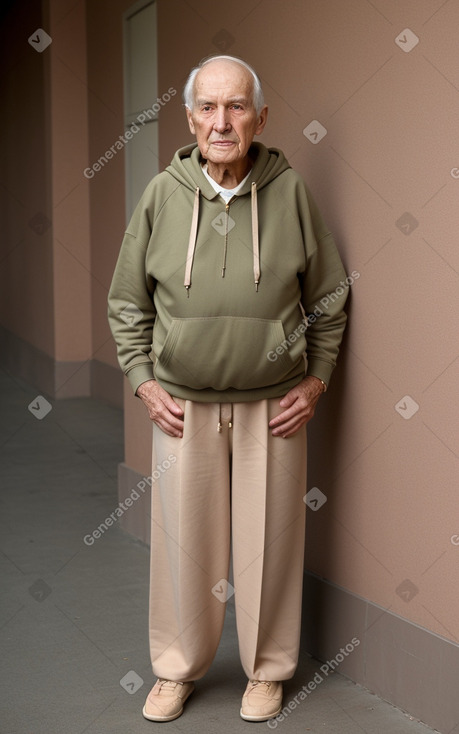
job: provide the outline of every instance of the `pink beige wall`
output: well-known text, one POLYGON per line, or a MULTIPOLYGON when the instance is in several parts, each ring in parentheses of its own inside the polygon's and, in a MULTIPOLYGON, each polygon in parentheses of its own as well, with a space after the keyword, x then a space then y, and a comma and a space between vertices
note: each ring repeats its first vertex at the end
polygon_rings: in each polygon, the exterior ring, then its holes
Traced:
POLYGON ((88 183, 81 175, 81 162, 88 158, 88 132, 87 119, 88 113, 86 49, 85 29, 86 16, 84 3, 75 4, 70 0, 49 0, 47 29, 54 42, 50 55, 51 119, 51 169, 53 216, 53 238, 55 339, 54 358, 58 361, 83 362, 91 357, 91 249, 90 244, 88 183))
POLYGON ((24 5, 28 20, 25 26, 22 14, 13 10, 9 13, 7 30, 0 45, 0 60, 2 72, 0 78, 3 113, 1 117, 2 142, 0 214, 1 218, 0 309, 1 325, 35 347, 49 354, 54 352, 55 337, 54 326, 53 251, 51 220, 52 205, 50 144, 51 138, 49 112, 50 87, 49 82, 49 58, 38 53, 26 42, 33 31, 44 23, 40 3, 29 2, 24 5))
POLYGON ((91 358, 91 279, 88 183, 81 174, 88 150, 85 14, 85 4, 50 0, 46 2, 15 3, 10 10, 2 49, 5 91, 3 97, 8 113, 5 120, 5 193, 2 198, 4 259, 2 263, 1 311, 2 341, 15 353, 9 365, 20 376, 32 375, 54 397, 90 393, 88 362, 91 358), (52 40, 51 45, 42 50, 37 29, 45 29, 52 40), (36 38, 37 47, 27 40, 36 38))
MULTIPOLYGON (((89 166, 93 165, 123 132, 123 31, 122 14, 133 4, 127 0, 101 0, 87 4, 88 80, 89 138, 89 166)), ((100 365, 114 367, 119 372, 114 343, 108 328, 107 317, 107 295, 126 224, 125 210, 124 155, 121 151, 89 181, 91 209, 91 228, 92 319, 93 357, 100 365)), ((151 424, 140 400, 134 397, 128 384, 125 380, 120 392, 124 391, 125 431, 125 463, 143 475, 151 473, 151 424)), ((98 383, 99 393, 104 391, 104 382, 111 373, 102 368, 102 381, 98 383)))
MULTIPOLYGON (((132 3, 128 0, 87 2, 87 32, 89 77, 87 92, 88 100, 89 150, 88 165, 92 166, 117 139, 123 131, 123 33, 122 14, 132 3)), ((93 317, 93 354, 95 359, 118 368, 114 346, 107 324, 107 294, 125 226, 124 153, 120 152, 89 181, 91 209, 91 258, 93 317)))
MULTIPOLYGON (((457 241, 459 180, 457 140, 459 73, 457 42, 459 7, 455 2, 368 2, 364 0, 310 2, 265 0, 261 4, 235 0, 229 13, 212 0, 160 2, 160 89, 181 84, 189 68, 202 57, 220 50, 244 57, 254 65, 262 78, 271 114, 261 141, 282 148, 294 168, 301 172, 311 188, 335 237, 348 272, 358 271, 349 308, 350 321, 339 367, 309 429, 309 489, 316 485, 328 500, 318 511, 308 513, 306 565, 314 573, 448 639, 459 643, 458 593, 453 580, 457 569, 459 546, 450 540, 459 534, 457 510, 457 442, 454 437, 458 347, 454 317, 458 303, 458 268, 457 241), (315 119, 328 131, 318 143, 302 132, 315 119), (400 32, 408 28, 420 41, 407 52, 414 35, 400 32)), ((165 108, 161 136, 162 159, 169 160, 175 148, 189 141, 184 116, 172 105, 165 108)))
MULTIPOLYGON (((309 430, 309 488, 318 487, 326 500, 318 510, 308 510, 306 568, 314 576, 382 611, 370 625, 375 636, 361 660, 362 669, 383 668, 380 657, 393 631, 381 631, 392 614, 431 634, 431 639, 459 644, 459 615, 456 576, 458 556, 456 391, 458 346, 452 317, 457 310, 459 262, 457 252, 459 173, 457 122, 459 114, 458 3, 439 0, 324 0, 320 3, 307 0, 233 0, 230 7, 207 0, 158 0, 159 95, 171 86, 181 90, 188 71, 202 56, 219 51, 234 53, 253 63, 262 78, 270 111, 263 142, 283 149, 292 166, 303 174, 335 236, 348 272, 357 272, 349 307, 349 322, 339 364, 309 430), (316 120, 327 130, 321 140, 308 136, 309 124, 316 120)), ((106 298, 125 225, 123 152, 89 181, 82 173, 108 149, 123 131, 123 76, 122 15, 130 0, 43 0, 30 0, 8 14, 8 31, 0 48, 3 77, 2 97, 9 112, 2 119, 4 137, 1 208, 2 248, 0 275, 1 343, 11 345, 14 369, 22 357, 25 374, 32 375, 36 356, 43 366, 36 383, 42 385, 43 369, 54 373, 46 383, 53 395, 89 394, 125 402, 125 463, 129 478, 150 473, 151 426, 141 403, 122 381, 106 319, 106 298), (37 27, 47 27, 54 40, 41 55, 26 40, 37 27)), ((176 148, 191 140, 178 94, 160 111, 160 167, 167 165, 176 148)), ((391 693, 389 687, 380 689, 391 700, 421 713, 423 704, 391 693)), ((440 697, 426 685, 422 689, 433 708, 440 697)), ((441 711, 428 719, 451 730, 441 711)), ((439 657, 438 676, 449 678, 439 657)), ((396 656, 386 675, 390 679, 398 663, 396 656)), ((353 670, 354 679, 366 681, 364 673, 353 670)), ((408 654, 418 664, 416 644, 408 654)))

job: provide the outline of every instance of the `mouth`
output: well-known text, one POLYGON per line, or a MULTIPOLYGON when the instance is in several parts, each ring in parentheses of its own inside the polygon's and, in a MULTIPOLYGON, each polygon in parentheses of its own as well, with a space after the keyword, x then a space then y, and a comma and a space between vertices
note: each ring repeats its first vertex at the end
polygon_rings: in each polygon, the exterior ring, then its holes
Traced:
POLYGON ((211 143, 209 144, 219 147, 229 147, 236 144, 236 142, 231 140, 227 140, 223 139, 224 140, 219 140, 211 141, 211 143))

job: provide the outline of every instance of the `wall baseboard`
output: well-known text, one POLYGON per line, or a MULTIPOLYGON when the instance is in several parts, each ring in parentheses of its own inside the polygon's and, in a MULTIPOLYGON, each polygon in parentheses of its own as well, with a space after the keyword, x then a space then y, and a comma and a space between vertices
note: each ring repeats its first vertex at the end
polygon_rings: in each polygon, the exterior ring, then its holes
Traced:
POLYGON ((33 386, 50 398, 54 399, 92 396, 122 408, 123 404, 123 376, 121 370, 94 359, 83 361, 57 361, 47 354, 0 325, 0 365, 13 376, 33 386))
POLYGON ((459 677, 459 645, 434 633, 373 603, 306 571, 304 578, 302 647, 315 658, 334 667, 338 655, 336 670, 412 716, 443 734, 456 734, 459 730, 459 703, 457 692, 459 677), (341 648, 351 648, 353 637, 360 642, 346 657, 339 653, 341 648))
POLYGON ((151 519, 151 487, 144 476, 128 466, 124 463, 118 464, 118 497, 119 503, 123 502, 130 497, 134 500, 129 512, 124 513, 120 520, 121 527, 136 538, 148 545, 150 544, 151 519), (138 497, 135 497, 134 490, 138 497))
MULTIPOLYGON (((459 698, 456 693, 459 679, 459 646, 384 609, 375 604, 306 571, 304 575, 301 649, 327 666, 327 674, 333 669, 443 734, 459 734, 459 698), (343 647, 346 654, 339 652, 343 647)), ((147 486, 144 492, 136 492, 141 495, 121 520, 122 527, 138 539, 149 545, 150 533, 150 507, 151 489, 147 486)), ((145 478, 125 464, 119 464, 119 502, 124 501, 145 478)), ((321 671, 318 663, 318 672, 325 677, 325 671, 321 671)))

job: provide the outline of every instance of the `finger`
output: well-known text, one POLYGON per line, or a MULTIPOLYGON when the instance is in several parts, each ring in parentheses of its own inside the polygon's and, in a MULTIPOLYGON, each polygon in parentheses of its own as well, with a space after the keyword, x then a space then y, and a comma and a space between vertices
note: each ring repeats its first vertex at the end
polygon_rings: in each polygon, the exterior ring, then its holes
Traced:
POLYGON ((166 418, 161 417, 159 418, 153 419, 156 425, 165 433, 170 436, 179 438, 183 437, 183 421, 179 422, 179 425, 176 425, 166 418))
POLYGON ((272 431, 272 435, 275 437, 287 437, 291 432, 295 432, 297 430, 301 427, 301 422, 296 421, 292 423, 286 424, 272 431))
POLYGON ((308 422, 313 415, 313 411, 309 410, 305 410, 299 413, 296 413, 288 419, 285 420, 274 428, 271 435, 276 436, 280 435, 282 436, 286 435, 293 430, 294 431, 298 430, 304 423, 308 422))
POLYGON ((161 400, 151 398, 147 399, 143 398, 143 401, 148 411, 149 417, 152 421, 156 423, 159 427, 170 435, 181 435, 183 431, 183 411, 178 405, 174 403, 180 412, 179 416, 174 415, 161 400))
POLYGON ((275 437, 283 438, 287 438, 293 435, 300 429, 304 422, 305 421, 296 421, 293 423, 289 424, 281 429, 276 429, 276 431, 273 431, 272 434, 275 437))
POLYGON ((175 402, 171 395, 154 380, 144 384, 144 392, 139 394, 149 408, 156 409, 159 413, 164 405, 169 412, 178 416, 182 416, 184 412, 182 408, 175 402))
POLYGON ((271 432, 274 437, 278 437, 287 438, 297 433, 300 428, 309 421, 312 416, 304 416, 302 417, 291 421, 285 424, 280 428, 274 429, 276 430, 271 432))
POLYGON ((163 404, 168 411, 178 416, 183 415, 183 409, 177 404, 169 393, 156 382, 152 383, 151 393, 147 396, 151 402, 157 404, 158 411, 163 404))
POLYGON ((172 429, 170 429, 163 425, 158 424, 155 424, 159 427, 162 432, 171 437, 176 438, 182 438, 183 434, 179 432, 172 429))
POLYGON ((154 419, 157 417, 161 417, 167 421, 171 419, 175 421, 182 419, 184 414, 183 409, 164 391, 164 396, 159 397, 155 394, 144 397, 142 399, 148 410, 150 418, 154 419))
POLYGON ((184 413, 183 409, 168 395, 166 400, 162 400, 167 409, 173 414, 177 416, 182 416, 184 413))
POLYGON ((281 424, 275 427, 272 431, 273 436, 283 435, 294 426, 301 421, 300 417, 296 416, 290 420, 282 422, 281 424))
POLYGON ((280 400, 279 405, 282 407, 289 407, 297 400, 299 396, 291 391, 288 393, 280 400))
POLYGON ((279 425, 288 420, 294 416, 298 414, 299 410, 302 410, 298 406, 294 405, 292 406, 275 417, 269 422, 269 427, 274 427, 279 425))
POLYGON ((173 415, 171 412, 166 409, 157 412, 157 410, 154 414, 153 420, 157 423, 161 425, 162 429, 164 427, 173 432, 173 435, 183 434, 183 427, 184 423, 182 419, 173 415))

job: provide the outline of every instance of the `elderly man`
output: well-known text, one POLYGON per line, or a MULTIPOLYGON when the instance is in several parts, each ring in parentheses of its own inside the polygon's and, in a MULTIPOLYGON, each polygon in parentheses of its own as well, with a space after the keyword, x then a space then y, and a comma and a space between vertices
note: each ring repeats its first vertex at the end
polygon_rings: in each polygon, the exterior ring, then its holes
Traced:
POLYGON ((306 425, 329 381, 345 325, 346 276, 334 242, 300 176, 291 169, 282 152, 253 141, 264 129, 268 115, 259 80, 252 67, 236 57, 216 56, 204 60, 190 74, 184 93, 188 125, 198 142, 177 150, 172 163, 149 183, 126 230, 109 295, 109 322, 118 347, 119 362, 137 396, 143 401, 153 422, 153 465, 167 466, 152 488, 150 611, 150 649, 153 671, 158 678, 144 705, 143 715, 151 721, 169 721, 179 716, 196 680, 208 671, 220 641, 227 601, 234 592, 240 659, 248 680, 239 715, 247 721, 262 721, 276 716, 282 709, 282 681, 292 677, 298 663, 304 547, 306 474, 306 425), (228 581, 232 545, 233 584, 228 581))

